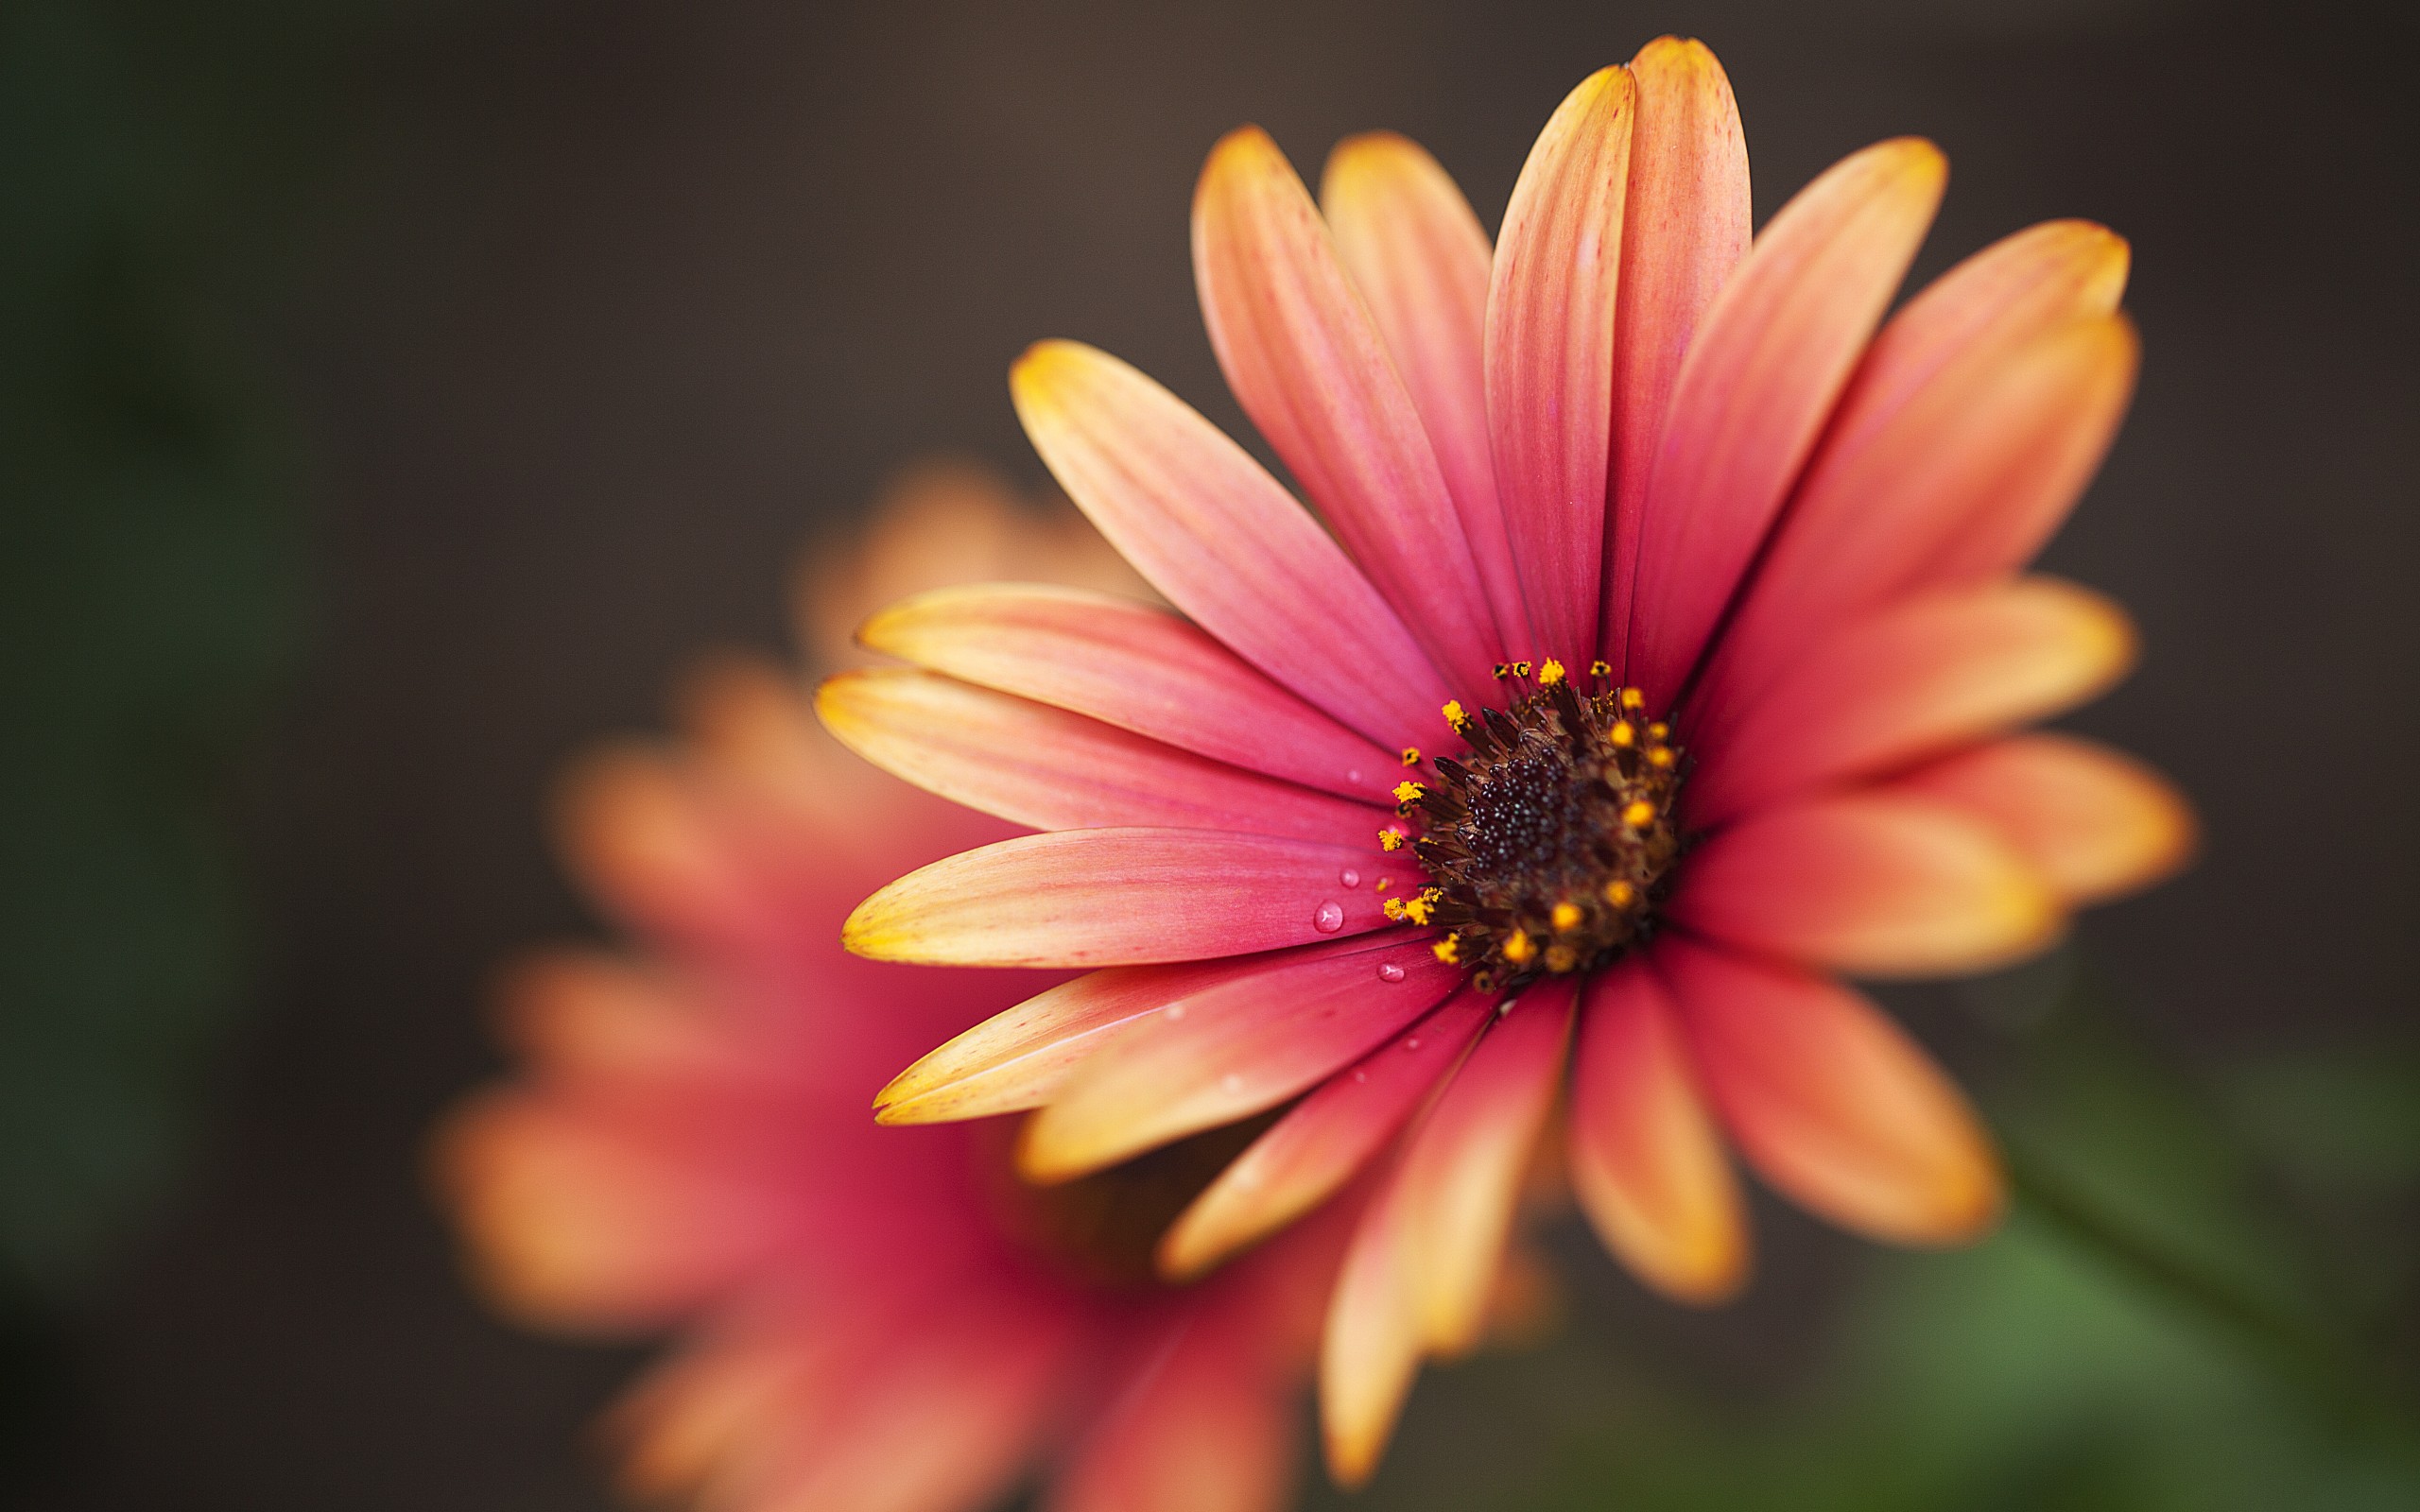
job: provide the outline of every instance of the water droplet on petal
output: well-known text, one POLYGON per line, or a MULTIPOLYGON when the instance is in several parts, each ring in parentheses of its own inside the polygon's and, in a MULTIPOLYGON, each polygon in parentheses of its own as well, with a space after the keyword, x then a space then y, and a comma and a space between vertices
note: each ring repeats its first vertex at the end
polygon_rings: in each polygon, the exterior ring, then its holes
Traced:
POLYGON ((1403 1047, 1409 1052, 1415 1052, 1421 1047, 1421 1040, 1415 1036, 1407 1039, 1403 1047))
POLYGON ((1173 1022, 1182 1021, 1185 1013, 1185 1007, 1184 1004, 1178 1003, 1169 1005, 1166 1010, 1166 1017, 1168 1022, 1173 1022))
POLYGON ((1362 782, 1362 772, 1358 769, 1347 769, 1346 778, 1348 783, 1357 785, 1362 782))
POLYGON ((1341 929, 1344 921, 1344 911, 1340 904, 1331 901, 1321 903, 1316 910, 1312 922, 1315 929, 1323 934, 1333 934, 1341 929))
POLYGON ((1362 878, 1357 869, 1347 868, 1341 870, 1340 874, 1340 885, 1348 889, 1358 887, 1362 878))
POLYGON ((1367 1070, 1357 1069, 1353 1073, 1354 1080, 1357 1083, 1365 1083, 1367 1079, 1367 1070))
POLYGON ((1381 980, 1392 983, 1403 981, 1407 976, 1406 969, 1399 963, 1390 961, 1380 964, 1377 968, 1377 975, 1381 980))
POLYGON ((1220 1084, 1222 1091, 1231 1095, 1240 1092, 1243 1086, 1243 1079, 1239 1074, 1230 1072, 1222 1076, 1220 1084))

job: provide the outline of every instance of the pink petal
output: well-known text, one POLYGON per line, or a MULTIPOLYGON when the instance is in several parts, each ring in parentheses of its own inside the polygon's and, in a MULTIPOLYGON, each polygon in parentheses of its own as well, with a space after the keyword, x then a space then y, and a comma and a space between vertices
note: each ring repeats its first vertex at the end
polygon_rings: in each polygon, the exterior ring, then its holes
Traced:
POLYGON ((2037 733, 1990 744, 1919 769, 1896 781, 1892 787, 1950 803, 1979 818, 2002 836, 2070 904, 2099 902, 2143 888, 2178 871, 2190 861, 2197 845, 2197 826, 2191 808, 2163 777, 2129 756, 2093 742, 2057 733, 2037 733))
POLYGON ((1266 833, 1350 845, 1362 842, 1391 819, 1390 810, 1310 791, 1186 752, 1073 713, 908 667, 844 672, 826 680, 816 693, 816 712, 835 736, 864 758, 931 792, 1023 825, 1046 830, 1151 826, 1266 833))
POLYGON ((1772 523, 1932 217, 1945 177, 1945 163, 1930 143, 1900 138, 1855 153, 1813 181, 1773 217, 1704 318, 1673 388, 1640 526, 1638 575, 1631 618, 1626 680, 1647 692, 1651 708, 1668 708, 1697 660, 1772 523))
POLYGON ((1105 1049, 1120 1032, 1145 1022, 1195 991, 1263 971, 1271 958, 1249 956, 1171 965, 1112 968, 1060 984, 986 1021, 923 1057, 886 1086, 873 1101, 879 1122, 890 1124, 942 1122, 1020 1111, 1042 1106, 1060 1093, 1084 1061, 1105 1049))
POLYGON ((1702 318, 1750 249, 1752 224, 1749 164, 1736 101, 1720 63, 1702 43, 1667 36, 1648 43, 1629 64, 1638 91, 1626 203, 1612 401, 1612 518, 1608 531, 1600 647, 1615 667, 1623 666, 1649 475, 1679 370, 1702 318))
POLYGON ((2131 624, 2115 602, 2057 579, 2034 577, 1966 589, 1939 591, 1896 601, 1823 638, 1787 667, 1727 732, 1700 738, 1701 765, 1683 795, 1690 825, 1709 828, 1820 785, 1893 769, 2073 707, 2112 687, 2133 664, 2135 643, 2131 624))
POLYGON ((1981 970, 2017 960, 2052 941, 2065 920, 2056 901, 2013 850, 1987 828, 1947 805, 1907 795, 1870 791, 1817 799, 1756 815, 1714 835, 1687 856, 1668 916, 1689 930, 1747 950, 1868 976, 1916 976, 1981 970))
POLYGON ((1134 828, 1063 832, 1015 838, 939 861, 890 885, 859 905, 843 925, 843 942, 862 956, 926 964, 1091 967, 1183 961, 1273 949, 1376 929, 1386 924, 1375 882, 1386 878, 1398 896, 1424 884, 1411 851, 1189 830, 1134 828), (1351 887, 1340 885, 1346 872, 1361 880, 1351 887))
POLYGON ((1249 127, 1233 131, 1213 149, 1193 201, 1193 249, 1197 284, 1213 347, 1241 405, 1456 690, 1466 698, 1487 688, 1502 649, 1457 510, 1414 405, 1367 310, 1343 271, 1315 206, 1287 160, 1264 131, 1249 127))
POLYGON ((1390 131, 1346 138, 1332 153, 1322 180, 1321 202, 1340 259, 1363 298, 1410 395, 1448 487, 1503 646, 1530 644, 1527 611, 1496 490, 1490 449, 1482 368, 1483 332, 1493 253, 1487 234, 1451 178, 1417 145, 1390 131))
POLYGON ((1862 996, 1822 977, 1763 965, 1669 937, 1658 942, 1654 957, 1678 1000, 1702 1074, 1740 1151, 1765 1180, 1801 1205, 1859 1233, 1907 1245, 1949 1245, 1974 1240, 1995 1224, 2002 1207, 1998 1172, 1988 1140, 1969 1105, 1922 1050, 1862 996))
POLYGON ((1639 1279, 1674 1300, 1703 1306, 1729 1298, 1748 1278, 1748 1236, 1740 1198, 1666 987, 1641 955, 1592 979, 1582 1008, 1572 1080, 1568 1135, 1572 1186, 1583 1211, 1610 1249, 1639 1279))
POLYGON ((1203 756, 1326 791, 1382 801, 1397 777, 1397 752, 1376 747, 1279 687, 1215 640, 1175 614, 1139 602, 1079 589, 1039 584, 982 584, 931 591, 896 604, 867 622, 857 634, 865 647, 977 684, 1068 710, 1203 756))
POLYGON ((2069 508, 2111 439, 2132 389, 2137 352, 2131 328, 2119 317, 2097 315, 1986 347, 1943 371, 1912 398, 1876 416, 1878 401, 1858 402, 1869 388, 1853 388, 1844 418, 1811 468, 1694 702, 1692 723, 1717 722, 1773 682, 1806 641, 1896 595, 1924 587, 1988 580, 2022 563, 2069 508))
POLYGON ((1467 989, 1349 1069, 1331 1076, 1261 1135, 1207 1187, 1164 1236, 1159 1252, 1160 1269, 1172 1280, 1190 1280, 1325 1201, 1368 1165, 1448 1073, 1495 1011, 1493 1000, 1467 989))
POLYGON ((1418 1371, 1422 1349, 1413 1293, 1415 1258, 1404 1220, 1406 1163, 1399 1159, 1364 1210, 1356 1228, 1326 1315, 1320 1361, 1319 1396, 1325 1457, 1332 1479, 1348 1490, 1363 1486, 1376 1468, 1418 1371))
POLYGON ((1011 393, 1028 436, 1060 482, 1098 528, 1154 587, 1210 633, 1281 684, 1387 749, 1415 743, 1432 730, 1448 688, 1395 611, 1320 525, 1246 453, 1177 398, 1126 364, 1081 344, 1054 340, 1032 347, 1011 371, 1011 393))
POLYGON ((1586 665, 1598 636, 1613 394, 1616 319, 1635 90, 1629 71, 1616 65, 1592 75, 1564 98, 1532 147, 1508 205, 1488 294, 1485 378, 1495 473, 1536 643, 1521 652, 1586 665))
POLYGON ((1551 978, 1527 988, 1475 1047, 1410 1139, 1405 1157, 1402 1221, 1413 1251, 1413 1298, 1425 1345, 1440 1354, 1458 1355, 1476 1345, 1515 1211, 1522 1177, 1540 1139, 1559 1088, 1576 994, 1570 978, 1551 978))
POLYGON ((1044 1504, 1048 1512, 1279 1512, 1288 1499, 1296 1451, 1290 1398, 1248 1348, 1196 1309, 1183 1313, 1082 1440, 1044 1504))
POLYGON ((1066 1090, 1028 1122, 1020 1150, 1020 1167, 1034 1180, 1062 1180, 1098 1170, 1190 1134, 1248 1117, 1292 1097, 1398 1033, 1450 993, 1462 980, 1461 969, 1439 962, 1423 932, 1394 931, 1382 936, 1298 951, 1265 962, 1259 971, 1210 983, 1167 1005, 1151 1022, 1121 1035, 1113 1049, 1085 1064, 1066 1090))

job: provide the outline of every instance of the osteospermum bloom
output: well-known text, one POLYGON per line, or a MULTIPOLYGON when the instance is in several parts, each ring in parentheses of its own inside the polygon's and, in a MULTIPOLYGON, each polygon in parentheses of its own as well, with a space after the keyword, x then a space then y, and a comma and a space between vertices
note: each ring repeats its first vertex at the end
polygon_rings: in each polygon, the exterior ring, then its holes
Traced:
POLYGON ((1194 200, 1194 267, 1213 347, 1237 400, 1319 514, 1164 387, 1093 348, 1045 342, 1015 366, 1011 391, 1030 439, 1071 495, 1183 617, 1098 595, 1002 586, 912 598, 870 621, 863 641, 915 664, 829 682, 819 709, 843 741, 928 788, 1047 832, 948 859, 883 888, 849 920, 852 947, 892 960, 1094 969, 925 1057, 883 1093, 880 1116, 906 1123, 1035 1106, 1021 1159, 1038 1178, 1068 1178, 1238 1118, 1281 1112, 1169 1231, 1162 1265, 1191 1276, 1277 1230, 1380 1161, 1325 1323, 1322 1391, 1331 1465, 1348 1482, 1371 1469, 1421 1358, 1467 1342, 1507 1232, 1516 1172, 1567 1088, 1567 1167, 1584 1212, 1634 1274, 1671 1297, 1711 1302, 1742 1284, 1749 1249, 1730 1152, 1787 1197, 1863 1235, 1925 1246, 1975 1238, 2002 1206, 1995 1156, 1968 1104, 1912 1041, 1842 978, 1938 974, 2006 964, 2050 942, 2074 906, 2148 883, 2182 861, 2192 825, 2163 781, 2084 740, 2017 731, 2109 687, 2134 653, 2118 606, 2075 585, 2020 575, 2095 472, 2132 392, 2136 339, 2118 309, 2128 249, 2102 227, 2065 220, 2026 229, 1961 264, 1882 321, 1943 193, 1945 160, 1925 141, 1885 141, 1834 165, 1751 236, 1747 156, 1729 84, 1703 45, 1667 38, 1582 83, 1553 114, 1517 180, 1495 244, 1434 161, 1392 134, 1350 139, 1331 157, 1317 205, 1266 134, 1242 129, 1212 152, 1194 200))
MULTIPOLYGON (((511 1314, 552 1329, 631 1336, 679 1330, 683 1342, 612 1418, 631 1492, 743 1511, 952 1512, 986 1504, 1038 1460, 1051 1465, 1050 1506, 1073 1512, 1269 1512, 1289 1485, 1296 1413, 1342 1236, 1310 1230, 1196 1288, 1167 1286, 1151 1274, 1151 1243, 1236 1143, 1184 1143, 1084 1182, 1039 1190, 1016 1177, 1003 1125, 887 1130, 865 1119, 866 1097, 914 1053, 1064 976, 1020 971, 923 972, 847 955, 835 936, 849 905, 902 868, 1015 831, 899 783, 831 745, 789 678, 757 662, 733 662, 700 681, 679 743, 602 752, 572 782, 564 818, 575 870, 640 945, 545 954, 513 972, 506 995, 510 1032, 529 1069, 459 1110, 440 1140, 440 1182, 461 1221, 481 1287, 511 1314)), ((1022 570, 1101 577, 1064 543, 1044 548, 976 483, 945 473, 912 490, 865 553, 814 575, 809 644, 841 591, 873 579, 893 593, 962 575, 1022 570)))

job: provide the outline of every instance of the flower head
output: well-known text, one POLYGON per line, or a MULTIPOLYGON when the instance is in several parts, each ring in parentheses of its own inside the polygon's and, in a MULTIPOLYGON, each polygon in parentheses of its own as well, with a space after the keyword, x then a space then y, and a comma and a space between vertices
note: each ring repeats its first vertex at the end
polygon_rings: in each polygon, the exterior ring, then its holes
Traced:
POLYGON ((1036 450, 1102 531, 1184 617, 1098 595, 1002 587, 911 600, 874 617, 865 639, 916 668, 835 679, 818 708, 845 743, 936 791, 1046 832, 948 859, 884 887, 850 918, 851 947, 896 960, 1090 969, 909 1067, 880 1099, 891 1123, 1039 1107, 1021 1151, 1028 1173, 1063 1180, 1235 1120, 1277 1115, 1172 1228, 1159 1257, 1170 1275, 1198 1275, 1315 1209, 1364 1169, 1379 1170, 1326 1316, 1322 1393, 1331 1465, 1347 1481, 1369 1471, 1421 1358, 1467 1346, 1507 1232, 1518 1171, 1566 1085, 1570 1181, 1598 1232, 1648 1285, 1693 1303, 1728 1297, 1747 1274, 1748 1241, 1730 1153, 1801 1205, 1873 1237, 1932 1246, 1978 1236, 2001 1208, 1996 1158, 1969 1106, 1913 1042, 1841 978, 1975 971, 2041 949, 2076 905, 2146 884, 2183 861, 2191 819, 2159 778, 2098 745, 2017 731, 2106 689, 2132 659, 2132 630, 2115 604, 2021 569, 2075 502, 2121 419, 2136 365, 2121 239, 2081 221, 2033 226, 1968 259, 1883 320, 1943 193, 1942 154, 1910 138, 1856 152, 1802 191, 1751 240, 1746 153, 1728 81, 1702 44, 1666 38, 1582 82, 1552 115, 1519 178, 1495 244, 1434 161, 1391 134, 1340 146, 1315 203, 1266 134, 1242 129, 1212 152, 1194 201, 1194 266, 1212 344, 1237 400, 1320 515, 1166 388, 1091 347, 1046 341, 1015 366, 1011 394, 1036 450))
MULTIPOLYGON (((438 1173, 484 1290, 510 1313, 550 1329, 624 1334, 677 1331, 680 1346, 614 1417, 629 1489, 735 1509, 831 1506, 948 1512, 987 1504, 1036 1462, 1053 1463, 1053 1505, 1099 1512, 1180 1504, 1230 1512, 1268 1512, 1288 1486, 1295 1402, 1343 1235, 1306 1231, 1198 1287, 1173 1287, 1153 1275, 1152 1246, 1167 1224, 1250 1138, 1249 1126, 1176 1143, 1078 1182, 1039 1188, 1017 1177, 1008 1125, 880 1129, 865 1119, 866 1099, 904 1059, 1065 974, 917 971, 846 955, 836 924, 865 889, 920 861, 1015 832, 875 773, 830 743, 786 675, 750 660, 717 666, 693 690, 682 740, 600 752, 571 783, 565 827, 576 871, 639 939, 631 948, 552 951, 515 971, 504 995, 525 1073, 458 1109, 439 1140, 438 1173)), ((828 605, 862 576, 899 590, 1001 568, 1130 582, 1094 538, 1022 524, 981 481, 943 472, 911 486, 846 574, 820 567, 807 604, 810 646, 828 605)))

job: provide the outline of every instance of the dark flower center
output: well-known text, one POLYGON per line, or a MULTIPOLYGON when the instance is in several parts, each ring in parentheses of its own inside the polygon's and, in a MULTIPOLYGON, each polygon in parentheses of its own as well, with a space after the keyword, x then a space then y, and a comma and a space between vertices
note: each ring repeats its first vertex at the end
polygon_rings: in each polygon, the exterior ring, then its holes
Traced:
POLYGON ((1273 1112, 1192 1136, 1080 1178, 1050 1184, 1031 1183, 1016 1173, 1006 1119, 980 1156, 994 1211, 1006 1229, 1077 1283, 1089 1287, 1124 1290, 1161 1285, 1155 1263, 1158 1242, 1172 1223, 1278 1114, 1273 1112))
POLYGON ((1558 662, 1514 663, 1498 671, 1514 688, 1530 687, 1503 711, 1484 709, 1475 717, 1454 703, 1444 714, 1468 746, 1462 755, 1433 760, 1434 782, 1409 781, 1397 789, 1400 815, 1426 818, 1425 832, 1410 841, 1431 882, 1418 896, 1389 902, 1389 917, 1441 928, 1440 958, 1468 966, 1482 990, 1509 987, 1538 975, 1581 972, 1607 963, 1646 936, 1682 848, 1672 814, 1685 763, 1666 723, 1646 719, 1638 692, 1612 685, 1603 662, 1591 669, 1592 692, 1579 690, 1558 662))

